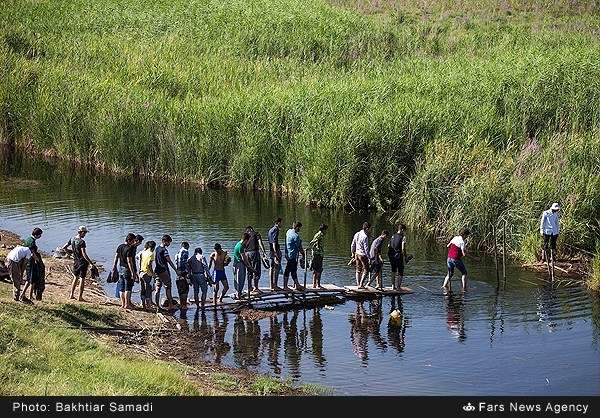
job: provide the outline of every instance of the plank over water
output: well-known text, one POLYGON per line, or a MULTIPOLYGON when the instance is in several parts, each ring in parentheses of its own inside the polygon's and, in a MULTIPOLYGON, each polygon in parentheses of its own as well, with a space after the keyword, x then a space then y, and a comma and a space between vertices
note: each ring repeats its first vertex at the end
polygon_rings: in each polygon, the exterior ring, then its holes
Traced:
POLYGON ((386 287, 381 290, 371 286, 367 286, 363 289, 361 289, 357 286, 345 286, 346 291, 346 295, 398 295, 414 293, 412 289, 407 287, 402 287, 396 290, 391 287, 386 287))

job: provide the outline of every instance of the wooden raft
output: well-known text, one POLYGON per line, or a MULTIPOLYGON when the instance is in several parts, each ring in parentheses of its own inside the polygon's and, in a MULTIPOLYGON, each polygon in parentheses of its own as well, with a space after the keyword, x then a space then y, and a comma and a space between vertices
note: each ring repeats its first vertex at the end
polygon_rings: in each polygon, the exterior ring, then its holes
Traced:
POLYGON ((371 286, 367 286, 363 289, 361 289, 357 286, 345 286, 345 293, 346 297, 351 298, 365 298, 383 296, 393 296, 413 293, 413 289, 406 287, 402 287, 399 289, 395 290, 391 287, 385 287, 381 290, 371 286))

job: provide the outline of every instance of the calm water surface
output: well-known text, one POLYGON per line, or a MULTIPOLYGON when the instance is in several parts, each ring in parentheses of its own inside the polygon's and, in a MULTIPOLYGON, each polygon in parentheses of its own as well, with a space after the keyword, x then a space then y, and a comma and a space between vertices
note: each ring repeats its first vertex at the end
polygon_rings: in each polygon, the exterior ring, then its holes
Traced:
MULTIPOLYGON (((406 282, 416 293, 364 303, 349 301, 330 310, 322 308, 289 312, 255 322, 212 311, 203 314, 193 309, 177 316, 185 327, 201 331, 203 338, 197 349, 207 360, 334 388, 336 394, 470 394, 493 395, 600 394, 600 300, 578 286, 552 288, 533 273, 510 267, 506 289, 496 290, 496 277, 491 260, 467 261, 471 276, 471 290, 465 295, 443 296, 439 288, 445 272, 445 247, 420 239, 414 231, 409 236, 409 250, 416 258, 407 265, 406 282), (389 313, 398 308, 403 316, 398 326, 389 322, 389 313)), ((45 230, 40 246, 46 252, 64 243, 81 223, 91 229, 86 239, 90 256, 104 263, 110 263, 115 249, 129 231, 157 241, 165 232, 174 236, 173 254, 184 239, 207 250, 217 241, 230 250, 246 224, 254 225, 265 237, 273 218, 282 215, 287 226, 294 218, 303 221, 302 237, 308 242, 322 221, 330 225, 326 238, 324 283, 353 284, 355 274, 347 264, 350 240, 365 216, 311 209, 271 195, 220 191, 200 191, 189 188, 142 183, 87 174, 82 170, 3 154, 0 159, 0 227, 27 236, 34 225, 45 230)), ((377 231, 390 227, 383 218, 368 216, 377 231)), ((113 294, 114 285, 106 284, 107 293, 113 294)), ((262 285, 269 280, 263 271, 262 285)))

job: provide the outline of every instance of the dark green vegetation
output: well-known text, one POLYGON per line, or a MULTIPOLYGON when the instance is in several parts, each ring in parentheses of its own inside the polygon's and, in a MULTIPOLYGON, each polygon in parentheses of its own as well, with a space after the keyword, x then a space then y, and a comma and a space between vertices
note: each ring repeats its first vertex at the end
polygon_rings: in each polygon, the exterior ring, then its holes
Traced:
POLYGON ((531 260, 539 246, 537 226, 540 212, 555 200, 564 206, 564 234, 560 242, 595 250, 600 209, 600 54, 598 1, 534 0, 453 2, 448 1, 284 0, 211 0, 47 1, 7 0, 0 7, 0 119, 3 136, 33 147, 128 173, 141 172, 237 187, 284 188, 301 200, 329 206, 387 210, 437 235, 447 235, 468 224, 479 241, 489 245, 491 225, 499 219, 508 221, 510 250, 521 258, 531 260))

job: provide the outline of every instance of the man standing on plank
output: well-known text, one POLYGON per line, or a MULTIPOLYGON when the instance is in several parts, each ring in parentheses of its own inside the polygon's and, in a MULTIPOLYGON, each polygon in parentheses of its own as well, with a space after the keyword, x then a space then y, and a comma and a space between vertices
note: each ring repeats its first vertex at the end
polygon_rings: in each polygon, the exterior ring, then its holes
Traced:
POLYGON ((447 263, 448 272, 445 278, 442 288, 449 291, 451 290, 451 279, 454 273, 454 269, 457 268, 462 274, 462 290, 467 292, 467 270, 463 262, 462 258, 466 256, 466 245, 465 241, 470 234, 470 230, 467 228, 462 228, 459 235, 454 237, 447 245, 448 248, 447 263))
POLYGON ((23 281, 23 276, 26 266, 27 261, 32 257, 32 251, 27 247, 18 245, 9 252, 6 258, 6 265, 13 283, 13 297, 15 301, 20 301, 21 285, 23 281))
POLYGON ((354 235, 351 247, 352 258, 356 265, 356 280, 358 288, 365 289, 365 282, 369 267, 369 242, 368 234, 372 226, 368 222, 364 222, 361 230, 354 235))
POLYGON ((370 257, 370 275, 373 275, 369 280, 369 285, 374 277, 376 280, 376 285, 379 290, 383 290, 382 277, 383 259, 381 254, 385 239, 389 236, 388 230, 383 230, 378 238, 377 238, 372 242, 369 255, 370 257))
POLYGON ((550 262, 554 263, 556 249, 557 239, 560 232, 560 218, 559 213, 560 207, 558 203, 553 203, 550 209, 543 211, 540 222, 540 233, 543 237, 543 244, 542 259, 548 263, 550 262))
POLYGON ((252 226, 247 226, 246 231, 251 235, 246 246, 246 255, 253 269, 247 269, 248 288, 250 292, 256 294, 260 293, 259 286, 259 282, 261 271, 261 253, 265 255, 265 249, 260 234, 254 230, 252 226))
POLYGON ((323 288, 320 281, 323 270, 323 264, 324 250, 323 246, 324 232, 328 229, 328 225, 324 224, 321 224, 318 231, 314 236, 309 245, 312 247, 313 255, 310 268, 313 272, 313 288, 323 288))
POLYGON ((388 245, 388 258, 390 262, 392 274, 392 287, 395 291, 401 289, 404 272, 404 267, 406 255, 406 226, 401 222, 398 226, 397 232, 393 234, 388 245))
POLYGON ((284 273, 284 289, 289 291, 288 282, 289 276, 291 275, 295 285, 295 290, 304 290, 303 286, 299 284, 297 276, 298 261, 300 253, 305 258, 305 253, 302 247, 302 241, 300 237, 299 232, 302 226, 302 222, 295 221, 291 229, 286 232, 285 255, 287 261, 284 273))
POLYGON ((65 250, 70 246, 72 250, 74 262, 73 270, 74 278, 71 288, 70 299, 74 299, 74 293, 79 281, 79 295, 78 300, 83 302, 83 294, 85 282, 85 278, 87 274, 88 269, 91 264, 96 264, 88 257, 86 250, 86 243, 84 239, 88 232, 87 226, 80 226, 78 229, 77 235, 69 240, 61 249, 65 250))
POLYGON ((270 289, 274 291, 282 289, 278 285, 278 277, 281 270, 282 254, 278 239, 283 218, 279 217, 275 221, 273 227, 268 232, 268 239, 270 251, 270 289))

